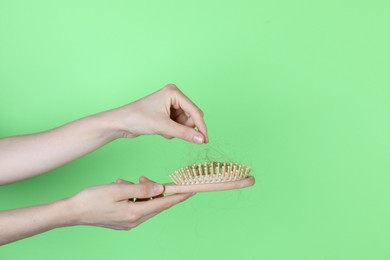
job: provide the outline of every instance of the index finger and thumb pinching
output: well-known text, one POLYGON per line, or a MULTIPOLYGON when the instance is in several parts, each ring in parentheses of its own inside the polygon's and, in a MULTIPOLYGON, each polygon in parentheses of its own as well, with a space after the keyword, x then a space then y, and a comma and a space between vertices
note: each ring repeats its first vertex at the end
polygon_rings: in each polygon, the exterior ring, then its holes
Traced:
POLYGON ((208 136, 206 124, 203 118, 203 113, 199 108, 199 107, 192 102, 184 93, 179 90, 178 98, 176 100, 176 104, 192 118, 193 122, 198 129, 200 133, 204 136, 204 140, 197 142, 200 143, 208 143, 208 136))
POLYGON ((166 123, 165 130, 167 134, 167 135, 175 137, 191 142, 199 144, 201 144, 205 142, 206 138, 202 133, 197 131, 193 128, 183 125, 173 121, 169 121, 166 123))

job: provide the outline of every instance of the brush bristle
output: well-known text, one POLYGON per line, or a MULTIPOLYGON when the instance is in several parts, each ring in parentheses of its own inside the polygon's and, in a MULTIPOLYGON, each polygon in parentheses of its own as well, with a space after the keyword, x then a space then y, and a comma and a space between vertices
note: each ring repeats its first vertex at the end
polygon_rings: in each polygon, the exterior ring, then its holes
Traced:
POLYGON ((176 185, 187 185, 200 184, 215 183, 235 181, 243 179, 249 176, 250 167, 242 164, 235 163, 217 162, 206 163, 197 165, 187 166, 176 171, 169 176, 176 185))

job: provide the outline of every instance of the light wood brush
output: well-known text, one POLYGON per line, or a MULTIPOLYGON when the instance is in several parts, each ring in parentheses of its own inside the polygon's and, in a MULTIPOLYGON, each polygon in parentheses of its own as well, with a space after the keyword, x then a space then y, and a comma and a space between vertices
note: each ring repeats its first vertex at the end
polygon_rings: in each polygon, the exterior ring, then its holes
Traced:
POLYGON ((164 184, 165 188, 164 193, 171 194, 177 193, 198 192, 204 192, 237 189, 248 187, 254 185, 255 181, 254 177, 249 175, 251 168, 242 164, 223 162, 205 162, 207 163, 195 165, 187 166, 176 171, 169 176, 172 179, 173 183, 164 184))

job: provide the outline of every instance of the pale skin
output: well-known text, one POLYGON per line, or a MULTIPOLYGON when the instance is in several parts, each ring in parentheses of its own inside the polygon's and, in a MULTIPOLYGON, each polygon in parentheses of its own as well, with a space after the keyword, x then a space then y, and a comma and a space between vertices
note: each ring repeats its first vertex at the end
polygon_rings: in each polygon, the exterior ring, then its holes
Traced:
MULTIPOLYGON (((197 144, 208 143, 208 134, 202 111, 173 84, 168 84, 163 88, 143 98, 129 104, 103 112, 82 118, 53 129, 38 133, 4 138, 0 139, 0 186, 45 173, 83 156, 114 140, 121 138, 134 138, 138 136, 152 134, 160 135, 168 139, 178 138, 197 144)), ((193 193, 176 194, 168 196, 163 196, 164 186, 142 176, 137 184, 120 179, 113 183, 87 188, 75 195, 65 199, 46 204, 12 210, 0 211, 0 246, 5 244, 57 228, 78 225, 89 225, 121 230, 130 230, 148 219, 194 195, 193 193), (132 198, 136 198, 135 204, 132 198)))

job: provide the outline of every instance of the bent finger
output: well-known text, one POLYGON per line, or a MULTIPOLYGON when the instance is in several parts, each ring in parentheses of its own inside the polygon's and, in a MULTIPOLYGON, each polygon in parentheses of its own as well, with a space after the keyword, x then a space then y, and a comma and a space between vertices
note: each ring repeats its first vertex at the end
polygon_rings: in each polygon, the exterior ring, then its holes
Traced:
POLYGON ((123 179, 119 178, 114 182, 117 183, 121 183, 134 184, 133 182, 127 181, 123 179))
POLYGON ((192 118, 195 125, 204 136, 205 137, 205 141, 207 144, 208 140, 208 136, 206 124, 203 118, 203 113, 198 106, 196 106, 185 94, 180 91, 179 90, 178 98, 177 102, 178 102, 180 108, 184 111, 192 118))
POLYGON ((206 138, 203 134, 195 130, 193 127, 183 125, 171 120, 165 122, 165 126, 166 134, 172 136, 185 140, 189 142, 200 144, 205 142, 206 138))
POLYGON ((142 215, 147 215, 161 212, 162 211, 168 209, 177 204, 186 200, 190 197, 196 194, 192 193, 183 193, 181 194, 176 194, 159 198, 154 199, 146 202, 138 203, 140 204, 135 204, 142 213, 142 215))

